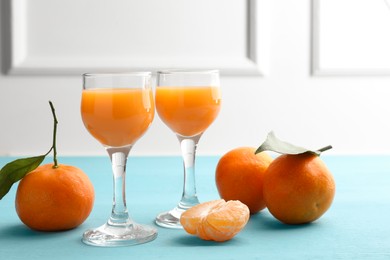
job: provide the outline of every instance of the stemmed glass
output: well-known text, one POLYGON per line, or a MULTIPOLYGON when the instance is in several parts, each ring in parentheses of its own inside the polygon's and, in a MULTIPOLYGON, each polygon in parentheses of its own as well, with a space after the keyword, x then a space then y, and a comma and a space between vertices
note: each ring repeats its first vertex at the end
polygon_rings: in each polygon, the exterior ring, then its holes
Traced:
POLYGON ((218 115, 221 104, 221 96, 218 70, 193 71, 179 70, 157 71, 156 106, 158 114, 161 119, 176 135, 180 143, 184 166, 184 181, 182 197, 176 207, 169 211, 159 214, 156 218, 156 223, 161 226, 169 228, 182 228, 180 221, 180 217, 183 212, 189 208, 199 203, 196 191, 195 176, 195 155, 198 142, 201 136, 204 132, 212 123, 218 115))
POLYGON ((87 244, 97 246, 121 246, 138 244, 147 242, 156 238, 157 234, 156 228, 136 223, 132 220, 127 209, 125 191, 126 164, 129 152, 137 140, 146 132, 154 117, 154 104, 151 83, 151 72, 135 72, 133 73, 109 74, 83 74, 83 87, 81 103, 81 112, 83 123, 90 134, 102 144, 108 153, 112 164, 113 176, 113 202, 111 216, 105 224, 95 229, 87 230, 83 235, 82 241, 87 244))

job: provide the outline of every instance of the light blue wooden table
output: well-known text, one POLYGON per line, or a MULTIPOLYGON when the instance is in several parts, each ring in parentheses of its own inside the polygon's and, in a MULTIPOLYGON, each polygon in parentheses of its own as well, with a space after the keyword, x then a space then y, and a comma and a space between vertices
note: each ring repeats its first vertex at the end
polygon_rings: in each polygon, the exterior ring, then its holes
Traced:
MULTIPOLYGON (((96 193, 96 200, 93 211, 84 224, 73 230, 55 233, 45 233, 32 231, 23 225, 17 217, 14 206, 16 184, 0 203, 0 260, 19 259, 196 259, 390 259, 390 156, 321 156, 335 176, 337 188, 334 203, 328 212, 321 218, 312 224, 297 226, 290 226, 279 223, 265 210, 258 214, 252 216, 245 229, 232 240, 222 243, 203 241, 187 234, 182 230, 172 230, 158 227, 159 235, 155 241, 137 246, 113 248, 98 248, 85 245, 80 241, 83 230, 103 224, 107 219, 111 210, 112 178, 108 157, 69 157, 59 158, 61 163, 74 165, 84 170, 89 176, 95 187, 96 193)), ((130 157, 128 166, 127 191, 128 206, 133 219, 138 222, 154 225, 154 217, 160 212, 173 208, 180 198, 183 179, 181 157, 130 157)), ((198 196, 202 202, 218 198, 214 177, 215 168, 219 157, 199 157, 196 162, 198 196)), ((16 158, 0 157, 0 167, 16 158)))

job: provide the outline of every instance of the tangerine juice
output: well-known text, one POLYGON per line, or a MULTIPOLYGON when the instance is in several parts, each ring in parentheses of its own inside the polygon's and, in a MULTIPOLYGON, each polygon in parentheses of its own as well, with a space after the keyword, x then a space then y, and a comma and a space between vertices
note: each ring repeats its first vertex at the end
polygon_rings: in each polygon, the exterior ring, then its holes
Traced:
POLYGON ((197 87, 182 87, 160 86, 156 88, 156 106, 159 116, 164 123, 176 133, 185 136, 193 136, 204 132, 214 120, 217 116, 220 110, 221 100, 220 88, 215 86, 197 87))
POLYGON ((146 132, 154 117, 154 106, 152 89, 138 89, 124 88, 122 89, 93 89, 83 90, 82 94, 81 113, 84 124, 87 129, 98 141, 107 146, 118 147, 133 144, 146 132))

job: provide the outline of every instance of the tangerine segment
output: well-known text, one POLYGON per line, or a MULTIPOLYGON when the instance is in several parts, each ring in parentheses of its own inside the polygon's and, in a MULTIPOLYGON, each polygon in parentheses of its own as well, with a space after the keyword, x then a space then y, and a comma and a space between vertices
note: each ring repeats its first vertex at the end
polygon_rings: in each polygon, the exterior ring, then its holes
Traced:
POLYGON ((220 200, 215 200, 207 202, 202 203, 195 206, 194 206, 186 211, 181 215, 180 222, 183 227, 188 233, 193 235, 197 235, 198 231, 198 227, 202 220, 202 219, 208 215, 212 208, 225 202, 222 199, 220 200))
POLYGON ((222 199, 199 204, 193 207, 183 213, 180 220, 183 227, 188 233, 195 235, 205 240, 211 240, 221 242, 226 241, 232 238, 243 229, 249 220, 250 212, 247 206, 239 201, 226 201, 222 199))
POLYGON ((211 240, 218 241, 225 241, 230 239, 233 237, 244 228, 249 219, 250 212, 248 207, 244 204, 239 201, 231 201, 218 205, 212 209, 208 216, 204 219, 203 226, 206 234, 211 240))

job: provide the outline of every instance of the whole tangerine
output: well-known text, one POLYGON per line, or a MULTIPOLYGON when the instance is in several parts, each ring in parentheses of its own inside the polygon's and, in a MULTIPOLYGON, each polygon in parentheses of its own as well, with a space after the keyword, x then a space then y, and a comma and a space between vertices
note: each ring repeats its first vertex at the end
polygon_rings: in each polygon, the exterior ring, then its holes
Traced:
POLYGON ((263 191, 265 203, 270 213, 281 222, 288 224, 302 224, 314 221, 321 217, 330 207, 333 201, 335 193, 335 182, 333 176, 319 156, 311 153, 305 153, 296 155, 288 154, 281 155, 272 162, 265 173, 263 191))
POLYGON ((71 229, 78 226, 86 220, 92 210, 94 201, 94 188, 88 176, 80 169, 76 167, 60 164, 56 168, 51 164, 45 164, 28 173, 20 182, 17 189, 15 204, 17 214, 23 223, 32 229, 40 231, 59 231, 71 229))
POLYGON ((217 189, 221 198, 227 200, 238 200, 248 206, 251 214, 254 214, 265 208, 265 202, 263 196, 263 178, 266 171, 273 159, 265 152, 255 154, 255 147, 239 147, 230 151, 221 157, 216 168, 216 175, 215 177, 217 189))

